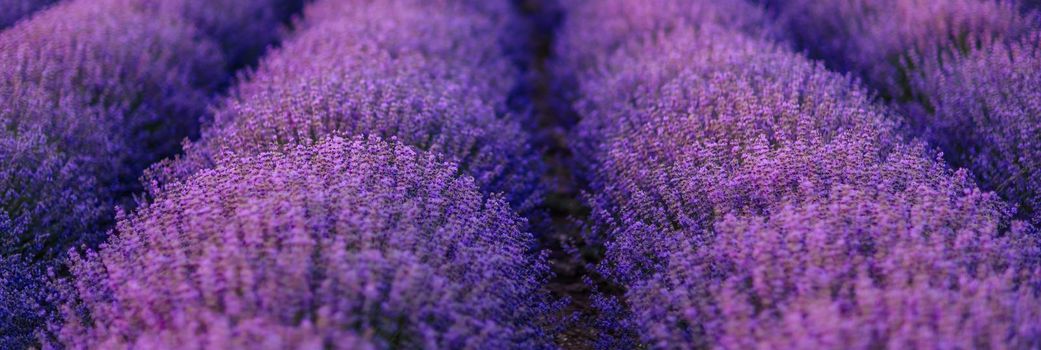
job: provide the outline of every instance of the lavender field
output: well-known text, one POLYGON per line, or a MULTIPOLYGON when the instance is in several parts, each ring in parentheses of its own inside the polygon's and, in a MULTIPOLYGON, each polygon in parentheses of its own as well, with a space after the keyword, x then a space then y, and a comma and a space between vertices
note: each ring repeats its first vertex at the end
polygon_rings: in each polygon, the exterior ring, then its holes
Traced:
POLYGON ((1041 349, 1041 2, 1027 0, 0 0, 0 349, 1041 349))

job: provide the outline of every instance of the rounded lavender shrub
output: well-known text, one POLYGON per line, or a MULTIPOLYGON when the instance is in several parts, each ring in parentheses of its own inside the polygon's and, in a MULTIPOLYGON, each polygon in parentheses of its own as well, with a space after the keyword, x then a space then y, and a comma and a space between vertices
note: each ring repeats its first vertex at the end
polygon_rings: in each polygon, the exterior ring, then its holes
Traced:
POLYGON ((594 2, 578 0, 563 0, 563 5, 567 11, 567 18, 558 44, 557 51, 565 54, 561 57, 567 64, 577 68, 601 60, 605 50, 615 50, 625 46, 626 41, 645 39, 656 34, 665 34, 677 29, 696 28, 708 25, 721 25, 731 28, 740 28, 750 33, 763 33, 763 29, 770 20, 753 6, 743 1, 730 1, 713 4, 700 1, 662 0, 639 1, 609 0, 594 2))
MULTIPOLYGON (((584 168, 596 152, 595 147, 607 132, 600 129, 617 127, 613 117, 619 113, 612 108, 624 106, 624 93, 643 94, 650 91, 628 91, 634 82, 641 79, 656 80, 675 72, 651 70, 627 70, 623 67, 630 62, 624 62, 630 55, 643 55, 642 50, 650 49, 644 43, 679 30, 696 37, 695 33, 703 31, 735 37, 719 28, 740 28, 753 37, 773 36, 766 28, 770 21, 753 6, 741 1, 725 2, 711 4, 699 1, 658 0, 648 1, 633 1, 611 0, 593 2, 576 0, 562 2, 567 15, 556 41, 555 51, 559 53, 552 68, 562 84, 574 84, 575 96, 568 96, 573 102, 573 107, 582 117, 583 127, 577 129, 571 147, 576 153, 579 167, 584 168)), ((675 60, 697 59, 689 55, 662 49, 655 52, 675 60)), ((730 45, 729 39, 719 40, 720 45, 730 45)))
POLYGON ((952 165, 970 169, 984 188, 996 191, 1019 208, 1019 217, 1041 222, 1036 211, 1041 192, 1036 169, 1041 161, 1041 147, 1038 143, 1037 91, 1037 40, 1038 16, 1035 12, 1022 13, 1016 1, 981 0, 934 1, 916 0, 847 1, 766 0, 779 14, 780 22, 792 32, 800 45, 834 66, 860 75, 909 115, 909 124, 929 142, 941 148, 952 165))
POLYGON ((523 223, 500 198, 484 198, 470 177, 458 175, 459 169, 426 152, 416 151, 397 142, 387 143, 371 138, 330 138, 309 146, 287 146, 284 151, 223 159, 212 169, 202 170, 184 182, 167 186, 157 198, 132 216, 121 219, 113 239, 97 252, 73 259, 72 272, 79 302, 67 305, 66 323, 61 326, 60 343, 72 348, 182 347, 351 348, 358 340, 379 348, 539 348, 548 344, 538 325, 548 308, 538 288, 549 271, 541 254, 532 254, 533 236, 519 230, 523 223))
MULTIPOLYGON (((204 113, 216 89, 230 76, 225 62, 245 56, 230 47, 221 52, 221 40, 263 48, 278 30, 278 21, 262 22, 256 15, 261 7, 282 6, 283 1, 196 1, 108 0, 86 1, 69 0, 56 5, 0 33, 0 125, 0 259, 14 259, 38 271, 60 264, 67 249, 98 243, 112 220, 113 205, 131 203, 131 195, 140 189, 137 179, 147 165, 178 150, 181 139, 196 133, 198 117, 204 113), (249 33, 249 37, 235 39, 206 24, 205 18, 216 19, 219 12, 222 25, 249 33), (260 38, 259 27, 265 27, 270 34, 260 38)), ((47 290, 42 278, 20 278, 27 283, 0 283, 0 309, 16 310, 33 303, 31 290, 47 290)), ((0 341, 29 346, 35 329, 44 318, 15 316, 17 324, 11 327, 5 324, 0 341)))
POLYGON ((1035 224, 1041 224, 1041 92, 1038 88, 1041 84, 1041 34, 1035 34, 1020 42, 1008 44, 998 43, 988 49, 957 57, 947 56, 940 60, 924 60, 921 64, 921 74, 913 76, 912 87, 925 98, 929 111, 917 109, 915 115, 928 130, 927 136, 939 146, 953 163, 970 168, 982 184, 997 191, 1019 205, 1019 212, 1024 217, 1033 217, 1035 224))
POLYGON ((108 194, 89 170, 111 171, 117 165, 105 159, 92 159, 89 155, 78 153, 79 150, 104 150, 107 145, 104 139, 95 136, 96 126, 105 122, 101 114, 83 111, 76 123, 62 123, 60 118, 45 120, 53 114, 40 89, 24 88, 13 94, 3 94, 12 97, 0 111, 0 119, 7 128, 0 135, 0 250, 0 257, 18 256, 29 261, 43 260, 60 255, 69 247, 79 242, 92 242, 100 224, 111 212, 103 200, 108 194), (54 142, 51 136, 65 143, 54 142), (62 150, 68 144, 70 151, 62 150))
POLYGON ((0 30, 4 29, 18 21, 47 6, 57 1, 55 0, 0 0, 0 30))
POLYGON ((811 55, 822 59, 838 69, 853 72, 865 78, 868 84, 880 89, 886 96, 904 100, 913 98, 913 91, 908 90, 908 78, 917 67, 904 65, 910 54, 917 53, 955 52, 964 53, 980 48, 990 41, 1010 39, 1026 34, 1036 26, 1036 16, 1021 14, 1014 1, 992 0, 948 0, 942 1, 920 0, 758 0, 775 11, 779 24, 790 32, 799 46, 810 51, 811 55))
POLYGON ((281 149, 287 145, 308 144, 328 135, 375 135, 396 139, 418 148, 446 155, 476 179, 482 190, 505 193, 507 201, 523 212, 540 203, 539 177, 542 165, 519 121, 506 113, 505 102, 519 75, 498 44, 505 24, 489 13, 495 8, 479 8, 462 1, 388 1, 322 1, 310 6, 295 38, 265 59, 250 79, 236 87, 235 97, 226 101, 200 143, 193 144, 184 159, 156 168, 152 177, 159 183, 173 182, 209 165, 224 153, 248 154, 281 149))
POLYGON ((261 48, 271 42, 278 31, 278 20, 257 14, 271 14, 287 0, 245 2, 238 0, 206 1, 101 0, 63 2, 0 34, 0 97, 6 102, 0 110, 0 144, 4 145, 0 153, 0 196, 0 225, 4 230, 0 255, 23 254, 32 259, 45 258, 64 252, 83 236, 104 228, 114 203, 129 204, 129 196, 141 188, 137 180, 144 168, 158 159, 174 154, 183 138, 197 133, 198 118, 204 114, 216 88, 230 76, 225 63, 243 55, 234 48, 219 49, 226 41, 261 48), (245 40, 206 23, 220 16, 220 26, 234 27, 245 40))
POLYGON ((0 34, 0 88, 5 103, 0 112, 2 160, 3 221, 15 227, 6 231, 1 254, 51 255, 63 253, 70 245, 45 245, 39 243, 60 240, 76 241, 101 219, 116 197, 130 192, 138 172, 159 154, 169 154, 179 138, 188 134, 194 117, 202 113, 211 87, 208 76, 223 74, 221 57, 212 43, 198 40, 194 28, 177 17, 158 16, 130 5, 130 0, 106 0, 102 1, 73 1, 60 4, 0 34), (5 244, 12 241, 23 242, 15 245, 5 244))
POLYGON ((631 98, 632 103, 611 123, 633 126, 608 138, 597 157, 593 184, 594 219, 610 239, 603 273, 629 284, 659 270, 677 240, 696 240, 710 230, 719 217, 731 214, 764 214, 783 201, 804 201, 830 197, 833 186, 845 185, 899 191, 914 183, 940 187, 949 181, 944 167, 926 155, 920 147, 903 145, 893 131, 893 123, 884 110, 870 103, 869 95, 852 81, 786 51, 761 42, 747 41, 728 50, 716 42, 718 35, 698 39, 682 34, 665 38, 659 43, 678 57, 700 52, 694 59, 672 61, 649 47, 646 56, 633 58, 626 67, 633 70, 660 69, 676 62, 685 65, 650 95, 631 98))
POLYGON ((1039 241, 1015 233, 1000 235, 993 195, 976 191, 962 171, 946 188, 918 185, 897 193, 840 185, 828 199, 801 204, 786 204, 766 217, 726 217, 715 226, 713 237, 703 246, 676 250, 664 272, 630 289, 627 300, 649 343, 662 348, 676 348, 696 343, 716 348, 837 348, 864 349, 893 348, 1001 348, 1026 349, 1041 346, 1041 300, 1036 292, 1041 285, 1041 271, 1037 269, 1039 241))
POLYGON ((48 287, 48 275, 42 266, 27 264, 24 260, 16 257, 0 257, 0 348, 7 349, 28 349, 37 343, 38 327, 56 314, 57 307, 55 303, 57 299, 54 290, 48 287))
MULTIPOLYGON (((1010 209, 992 195, 981 194, 964 172, 953 173, 916 143, 906 143, 897 134, 898 125, 886 109, 872 103, 870 94, 853 81, 774 44, 735 29, 701 24, 601 48, 603 60, 578 80, 582 95, 575 105, 583 118, 575 133, 591 170, 591 229, 606 249, 599 272, 626 289, 621 302, 603 294, 594 300, 601 311, 602 348, 642 346, 653 348, 917 347, 1032 346, 1039 338, 1037 290, 1041 289, 1036 239, 1023 223, 1009 223, 1010 209), (764 222, 792 230, 776 234, 764 222), (937 308, 931 303, 949 302, 950 310, 937 308)), ((576 23, 598 23, 588 17, 576 23)))

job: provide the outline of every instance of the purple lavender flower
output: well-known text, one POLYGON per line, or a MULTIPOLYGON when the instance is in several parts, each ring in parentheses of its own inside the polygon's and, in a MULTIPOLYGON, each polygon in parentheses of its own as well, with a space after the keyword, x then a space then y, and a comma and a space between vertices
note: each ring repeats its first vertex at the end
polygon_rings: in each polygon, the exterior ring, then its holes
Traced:
POLYGON ((168 186, 157 198, 132 216, 121 219, 113 239, 99 251, 73 259, 72 270, 78 303, 69 304, 67 319, 60 332, 60 343, 73 348, 155 346, 174 344, 189 347, 344 347, 343 341, 363 341, 380 348, 525 348, 546 346, 547 340, 538 326, 548 308, 538 290, 548 271, 542 254, 531 254, 533 236, 519 230, 523 223, 501 199, 483 197, 470 177, 457 175, 459 169, 426 152, 419 152, 397 142, 387 143, 371 138, 318 140, 313 146, 289 145, 281 152, 224 158, 212 169, 202 170, 184 182, 168 186))
POLYGON ((158 183, 174 182, 210 165, 212 159, 226 153, 247 154, 279 149, 291 144, 307 144, 327 135, 378 135, 384 138, 394 137, 408 144, 445 155, 455 161, 488 192, 504 192, 508 201, 523 212, 539 204, 541 163, 518 119, 506 113, 505 102, 519 75, 499 44, 505 23, 497 18, 507 16, 510 7, 477 6, 466 1, 326 1, 316 3, 307 10, 297 35, 281 49, 264 59, 257 71, 235 89, 234 97, 226 101, 203 140, 190 146, 186 158, 154 169, 152 177, 158 183))
POLYGON ((55 0, 1 0, 0 5, 0 31, 37 11, 57 1, 55 0))

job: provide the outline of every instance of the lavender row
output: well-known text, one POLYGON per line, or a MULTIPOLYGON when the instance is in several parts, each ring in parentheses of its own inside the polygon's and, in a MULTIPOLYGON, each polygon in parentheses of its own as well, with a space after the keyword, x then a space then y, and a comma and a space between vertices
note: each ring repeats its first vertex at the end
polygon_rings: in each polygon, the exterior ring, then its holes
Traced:
POLYGON ((325 1, 308 8, 305 21, 293 41, 265 59, 250 79, 235 88, 235 97, 224 102, 213 123, 200 142, 191 145, 187 157, 155 168, 152 178, 159 184, 176 181, 210 165, 224 153, 246 154, 281 149, 287 145, 312 143, 328 135, 378 135, 385 139, 394 139, 424 150, 446 155, 474 178, 486 192, 501 192, 516 209, 527 212, 540 202, 539 178, 543 167, 517 115, 512 115, 505 103, 520 74, 504 54, 503 40, 512 20, 508 2, 426 1, 325 1))
POLYGON ((506 113, 504 103, 518 73, 504 55, 499 40, 510 15, 508 2, 322 0, 308 6, 291 39, 261 62, 256 71, 234 89, 199 142, 190 144, 185 157, 156 166, 149 178, 155 181, 150 204, 120 221, 115 237, 99 251, 74 258, 61 318, 52 323, 56 343, 71 348, 163 348, 173 346, 195 348, 550 348, 551 314, 558 309, 541 289, 549 274, 544 255, 534 251, 535 241, 511 206, 532 207, 539 168, 516 119, 506 113))
POLYGON ((749 29, 749 24, 762 23, 763 15, 753 6, 662 0, 641 3, 617 1, 567 3, 571 15, 562 32, 561 61, 578 81, 579 93, 574 105, 583 118, 576 131, 576 152, 589 169, 592 241, 603 243, 606 251, 598 272, 625 288, 621 300, 599 295, 601 348, 630 347, 638 343, 654 348, 998 347, 1028 348, 1041 343, 1041 309, 1038 241, 1028 225, 1010 220, 1010 209, 993 195, 979 191, 964 171, 952 172, 920 146, 897 137, 898 119, 872 101, 870 93, 852 81, 773 43, 770 26, 749 29), (585 53, 598 59, 579 65, 585 53), (601 23, 625 30, 600 30, 601 23))
MULTIPOLYGON (((631 125, 616 117, 619 113, 615 108, 624 106, 629 94, 638 95, 652 93, 641 87, 631 85, 637 80, 659 81, 674 73, 669 71, 628 72, 622 66, 619 57, 637 54, 645 48, 631 43, 652 39, 675 29, 696 28, 703 26, 718 27, 722 24, 757 37, 772 36, 773 32, 765 30, 770 20, 765 15, 755 16, 755 8, 742 1, 728 1, 712 4, 701 1, 655 1, 648 3, 612 0, 596 5, 584 5, 579 1, 564 1, 567 15, 566 29, 558 34, 556 64, 551 68, 559 81, 576 84, 577 96, 570 96, 575 109, 582 117, 582 127, 576 130, 570 146, 576 153, 577 171, 584 174, 592 164, 605 134, 623 134, 631 125), (651 14, 668 12, 699 15, 666 17, 651 14), (632 92, 608 86, 628 85, 638 89, 632 92)), ((659 49, 656 53, 674 60, 689 59, 681 54, 659 49)))
POLYGON ((33 13, 57 1, 55 0, 4 0, 0 2, 0 30, 6 28, 20 20, 27 17, 33 13))
POLYGON ((249 2, 249 7, 240 1, 187 1, 106 0, 63 2, 0 34, 0 92, 4 101, 0 114, 4 127, 0 148, 2 209, 0 225, 5 233, 0 253, 5 256, 16 254, 34 260, 59 255, 82 237, 77 236, 94 232, 111 214, 111 206, 135 191, 139 174, 151 163, 177 151, 180 140, 197 132, 197 120, 204 112, 216 88, 231 76, 226 63, 243 56, 246 47, 256 51, 271 43, 279 30, 279 4, 274 1, 249 2), (240 27, 247 36, 234 37, 230 30, 240 27))
POLYGON ((1039 16, 1020 7, 1032 7, 1017 1, 977 0, 942 1, 895 0, 877 1, 831 1, 771 0, 766 2, 777 10, 780 25, 792 32, 798 44, 836 67, 859 75, 905 111, 914 130, 945 152, 945 157, 954 165, 970 169, 983 186, 1019 205, 1019 216, 1041 223, 1041 151, 1041 107, 1041 93, 1036 89, 1041 58, 1037 52, 1039 16))
POLYGON ((0 227, 0 257, 4 262, 0 276, 4 320, 0 325, 0 347, 24 348, 53 305, 32 301, 43 295, 46 268, 59 265, 67 249, 100 242, 112 219, 115 205, 131 203, 130 196, 140 188, 137 179, 147 165, 177 151, 180 140, 197 132, 197 122, 219 87, 231 77, 229 62, 245 58, 247 50, 258 52, 275 39, 285 13, 275 12, 289 2, 278 1, 188 1, 102 0, 94 1, 68 1, 57 4, 0 33, 0 227), (240 27, 247 36, 236 37, 231 31, 240 27))
POLYGON ((335 348, 339 349, 386 348, 542 348, 548 346, 541 330, 549 306, 538 291, 548 271, 543 256, 529 252, 534 237, 520 230, 525 224, 501 199, 482 195, 472 177, 458 175, 461 169, 428 152, 420 152, 399 142, 383 142, 376 137, 345 139, 331 136, 311 145, 288 145, 281 151, 223 158, 213 168, 202 170, 183 182, 169 185, 149 205, 121 221, 113 238, 102 250, 73 258, 71 270, 75 278, 68 284, 76 298, 63 306, 64 322, 54 324, 58 344, 73 349, 112 348, 335 348))

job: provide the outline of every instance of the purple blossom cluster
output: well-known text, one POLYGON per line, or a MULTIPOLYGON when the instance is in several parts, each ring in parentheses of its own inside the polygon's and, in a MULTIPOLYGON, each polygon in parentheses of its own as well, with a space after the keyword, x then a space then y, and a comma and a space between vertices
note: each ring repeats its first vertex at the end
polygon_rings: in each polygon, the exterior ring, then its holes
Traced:
POLYGON ((343 348, 542 348, 547 340, 539 326, 549 307, 538 291, 549 271, 541 254, 532 253, 533 236, 520 230, 524 223, 501 198, 483 196, 471 177, 459 175, 459 168, 428 152, 418 151, 399 142, 357 137, 350 140, 332 137, 307 145, 290 145, 277 152, 222 158, 213 168, 202 170, 183 182, 168 186, 155 200, 119 222, 114 238, 97 251, 71 259, 77 302, 65 305, 65 323, 57 325, 59 343, 69 348, 343 348))
POLYGON ((210 165, 224 154, 247 154, 281 149, 289 145, 312 143, 328 135, 377 135, 384 138, 394 138, 418 148, 443 155, 460 163, 462 170, 475 177, 483 191, 505 193, 507 201, 523 212, 540 203, 539 183, 542 166, 537 152, 530 146, 527 132, 505 104, 520 74, 504 53, 504 40, 512 13, 508 2, 436 1, 319 1, 305 11, 305 18, 294 37, 285 46, 265 58, 250 79, 237 86, 233 97, 224 102, 201 141, 191 145, 185 158, 154 168, 152 177, 158 184, 174 182, 210 165))
MULTIPOLYGON (((563 65, 594 57, 594 61, 564 68, 576 71, 578 96, 573 105, 582 118, 575 132, 575 149, 589 173, 592 241, 604 244, 605 256, 597 270, 626 291, 619 300, 603 294, 596 299, 602 312, 600 348, 643 346, 654 348, 718 347, 722 348, 1037 347, 1041 342, 1040 256, 1035 235, 1023 223, 1010 221, 1010 209, 993 195, 980 192, 964 171, 952 172, 921 145, 898 137, 898 120, 887 109, 872 103, 871 94, 853 81, 766 39, 777 35, 749 30, 725 16, 705 15, 730 11, 727 5, 710 11, 683 12, 652 4, 643 11, 626 11, 642 23, 682 23, 665 29, 620 33, 599 29, 601 6, 612 8, 623 1, 577 2, 567 4, 571 15, 561 32, 563 43, 588 43, 587 50, 561 50, 563 65)), ((747 7, 748 22, 762 17, 754 7, 747 7)), ((704 0, 700 7, 718 6, 704 0)))
POLYGON ((49 5, 57 1, 55 0, 2 0, 0 3, 0 30, 5 29, 16 22, 49 5))
POLYGON ((913 129, 933 145, 938 146, 953 165, 970 169, 984 188, 995 191, 1019 206, 1019 216, 1041 224, 1037 208, 1041 199, 1041 176, 1036 172, 1041 158, 1038 103, 1037 54, 1039 15, 1026 9, 1034 6, 1014 1, 980 0, 934 1, 914 0, 836 1, 767 0, 767 4, 776 8, 780 24, 793 32, 798 44, 837 68, 858 74, 906 113, 913 129))

